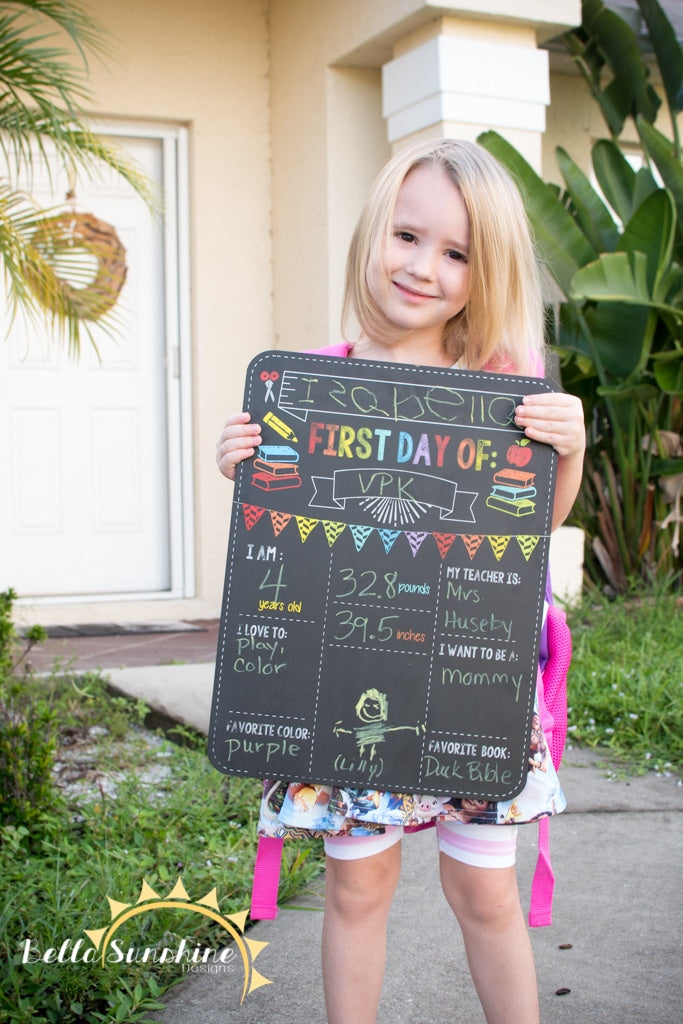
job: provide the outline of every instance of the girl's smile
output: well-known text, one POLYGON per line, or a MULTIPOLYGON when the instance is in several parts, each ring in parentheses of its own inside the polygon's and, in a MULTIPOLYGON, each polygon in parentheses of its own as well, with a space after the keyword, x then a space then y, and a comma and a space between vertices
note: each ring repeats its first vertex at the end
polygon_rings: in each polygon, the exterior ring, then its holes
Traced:
POLYGON ((416 302, 425 301, 435 297, 431 294, 421 292, 395 281, 392 282, 395 289, 408 301, 414 301, 416 302))

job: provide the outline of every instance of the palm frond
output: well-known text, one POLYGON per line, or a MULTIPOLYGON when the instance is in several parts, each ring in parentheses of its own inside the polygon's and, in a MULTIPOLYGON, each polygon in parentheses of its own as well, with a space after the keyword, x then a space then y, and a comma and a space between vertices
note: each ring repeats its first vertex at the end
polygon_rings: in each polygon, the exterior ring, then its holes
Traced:
POLYGON ((146 173, 126 154, 116 146, 104 141, 100 136, 62 111, 51 111, 46 115, 40 110, 16 107, 1 125, 0 136, 0 148, 13 175, 30 172, 39 163, 50 175, 54 154, 70 175, 75 175, 80 169, 95 177, 105 167, 113 170, 128 182, 152 211, 157 212, 161 209, 161 198, 146 173))
MULTIPOLYGON (((79 354, 83 334, 94 344, 94 322, 84 317, 77 301, 73 283, 83 286, 87 284, 90 272, 82 260, 55 257, 40 240, 46 223, 64 212, 63 206, 47 210, 40 209, 31 198, 0 182, 0 260, 2 264, 7 295, 8 333, 20 312, 38 327, 46 328, 67 346, 69 353, 74 357, 79 354)), ((107 315, 97 320, 98 326, 110 334, 115 330, 115 317, 107 315)))
POLYGON ((74 0, 1 0, 0 11, 15 14, 24 18, 26 24, 51 24, 63 32, 78 51, 86 68, 89 53, 108 58, 113 57, 114 49, 112 40, 101 22, 88 11, 85 5, 74 0))
POLYGON ((105 167, 115 171, 137 192, 151 211, 160 212, 161 200, 147 174, 117 148, 105 142, 87 126, 86 106, 91 102, 87 76, 89 57, 109 57, 114 53, 108 34, 80 0, 0 0, 0 154, 5 158, 7 177, 0 180, 0 261, 3 265, 11 323, 21 309, 33 322, 41 322, 67 344, 72 355, 78 353, 83 333, 94 343, 93 322, 109 331, 116 317, 91 310, 78 296, 79 289, 88 290, 94 254, 52 242, 47 230, 51 219, 53 232, 64 210, 43 210, 16 185, 19 178, 31 180, 31 173, 40 166, 52 180, 55 164, 65 168, 72 181, 81 170, 93 177, 105 167))

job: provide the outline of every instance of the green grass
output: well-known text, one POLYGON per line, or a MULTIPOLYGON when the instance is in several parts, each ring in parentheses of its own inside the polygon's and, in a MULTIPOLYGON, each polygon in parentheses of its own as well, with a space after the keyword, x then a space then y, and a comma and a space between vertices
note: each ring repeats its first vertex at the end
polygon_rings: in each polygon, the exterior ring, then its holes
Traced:
POLYGON ((569 741, 575 744, 607 748, 631 770, 683 773, 683 606, 675 595, 665 594, 655 598, 641 597, 637 594, 611 601, 591 597, 567 613, 572 630, 574 651, 568 679, 569 741))
MULTIPOLYGON (((58 756, 66 756, 74 749, 84 778, 76 791, 56 789, 37 821, 0 827, 0 874, 3 886, 3 904, 0 908, 0 956, 6 966, 0 979, 0 1021, 15 1024, 53 1022, 139 1022, 153 1020, 161 993, 184 977, 176 964, 55 962, 21 962, 29 938, 31 953, 60 948, 66 939, 90 946, 84 931, 110 926, 109 897, 122 903, 136 903, 144 880, 164 899, 180 876, 191 900, 198 901, 214 889, 222 916, 248 909, 256 844, 256 819, 261 787, 255 780, 232 779, 218 773, 207 760, 204 741, 183 729, 180 744, 142 730, 143 707, 109 695, 103 679, 93 674, 81 679, 25 680, 21 698, 32 703, 46 701, 54 711, 62 740, 71 740, 58 756), (108 727, 105 735, 90 734, 93 726, 108 727)), ((184 937, 188 948, 219 948, 227 943, 225 929, 203 915, 175 907, 135 917, 116 934, 125 949, 152 947, 176 949, 184 937)), ((279 899, 288 899, 307 886, 321 870, 320 843, 301 841, 286 844, 279 899)))

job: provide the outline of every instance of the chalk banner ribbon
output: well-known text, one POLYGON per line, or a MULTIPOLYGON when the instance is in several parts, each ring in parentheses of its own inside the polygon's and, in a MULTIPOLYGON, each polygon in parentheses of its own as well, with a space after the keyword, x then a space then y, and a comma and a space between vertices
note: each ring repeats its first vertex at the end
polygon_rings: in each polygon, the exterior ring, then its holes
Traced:
POLYGON ((548 557, 557 456, 550 447, 527 440, 514 423, 514 409, 528 393, 555 390, 549 382, 534 378, 348 359, 283 351, 266 351, 250 362, 243 405, 262 428, 262 445, 236 472, 208 747, 213 765, 228 774, 307 781, 349 787, 506 800, 518 795, 526 779, 548 557))
POLYGON ((395 501, 414 502, 421 506, 430 506, 439 510, 443 519, 453 519, 474 523, 471 505, 475 497, 472 493, 458 493, 458 484, 433 475, 413 473, 406 479, 406 474, 387 469, 379 472, 375 469, 344 470, 335 471, 332 477, 311 477, 314 492, 309 503, 311 507, 326 509, 344 509, 348 499, 366 499, 370 497, 384 497, 395 501))

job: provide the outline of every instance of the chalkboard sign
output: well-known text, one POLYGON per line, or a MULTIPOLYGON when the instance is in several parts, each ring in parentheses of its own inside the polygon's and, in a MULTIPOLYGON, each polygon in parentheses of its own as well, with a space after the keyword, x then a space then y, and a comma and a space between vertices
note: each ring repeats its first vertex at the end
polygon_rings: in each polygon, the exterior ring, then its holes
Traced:
POLYGON ((262 446, 237 472, 208 749, 213 764, 224 773, 400 791, 505 799, 518 795, 526 778, 549 543, 556 456, 551 447, 527 441, 512 416, 523 395, 553 388, 539 379, 268 350, 249 365, 243 406, 262 427, 262 446))

